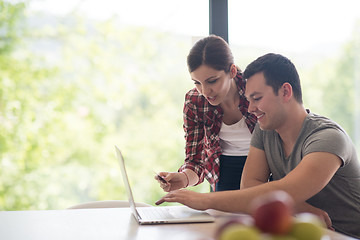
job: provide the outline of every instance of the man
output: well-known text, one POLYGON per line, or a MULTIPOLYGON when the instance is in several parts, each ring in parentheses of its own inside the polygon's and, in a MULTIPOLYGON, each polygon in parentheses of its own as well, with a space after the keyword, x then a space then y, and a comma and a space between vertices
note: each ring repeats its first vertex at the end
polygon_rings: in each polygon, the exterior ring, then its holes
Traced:
POLYGON ((258 117, 258 123, 253 134, 249 153, 242 177, 240 190, 209 193, 198 193, 186 190, 181 190, 170 192, 157 202, 157 204, 164 202, 179 202, 190 207, 201 210, 210 209, 232 212, 241 212, 250 213, 250 205, 252 200, 262 194, 276 190, 284 190, 293 197, 297 212, 311 212, 322 215, 328 226, 338 231, 353 237, 360 238, 360 166, 354 146, 346 132, 334 122, 324 117, 308 112, 303 105, 300 81, 296 68, 289 59, 277 54, 266 54, 253 62, 247 67, 244 73, 244 77, 247 81, 245 94, 250 103, 248 111, 258 117), (267 181, 272 174, 273 181, 267 181))

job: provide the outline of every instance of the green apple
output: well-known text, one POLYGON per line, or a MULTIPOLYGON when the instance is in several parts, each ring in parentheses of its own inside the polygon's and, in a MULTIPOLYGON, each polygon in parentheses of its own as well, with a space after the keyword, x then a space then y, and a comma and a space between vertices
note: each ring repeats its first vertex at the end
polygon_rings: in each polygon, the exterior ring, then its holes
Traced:
POLYGON ((269 237, 265 239, 267 240, 297 240, 294 236, 288 235, 272 235, 268 236, 269 237))
POLYGON ((218 239, 221 234, 222 234, 224 230, 231 226, 235 224, 239 226, 240 225, 252 226, 253 224, 253 219, 251 216, 247 215, 237 215, 235 216, 225 217, 220 223, 218 228, 217 229, 215 234, 215 238, 218 239))
POLYGON ((219 237, 219 240, 240 240, 238 239, 245 240, 261 240, 261 236, 259 231, 254 227, 240 224, 233 224, 227 228, 223 230, 219 237))
POLYGON ((317 216, 313 214, 309 213, 301 213, 296 216, 296 219, 291 230, 290 235, 295 237, 298 240, 321 240, 324 234, 324 224, 322 220, 317 216))

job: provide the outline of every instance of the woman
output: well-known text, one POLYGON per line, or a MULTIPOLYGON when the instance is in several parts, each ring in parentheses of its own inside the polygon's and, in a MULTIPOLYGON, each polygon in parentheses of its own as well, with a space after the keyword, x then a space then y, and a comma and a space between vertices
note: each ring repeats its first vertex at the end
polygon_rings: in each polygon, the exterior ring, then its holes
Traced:
POLYGON ((184 127, 186 143, 186 156, 185 163, 180 167, 179 172, 161 172, 155 177, 166 192, 199 184, 206 178, 209 182, 213 191, 218 191, 239 189, 242 172, 249 148, 251 135, 257 118, 247 112, 248 102, 245 97, 245 82, 242 78, 242 72, 234 63, 234 59, 228 44, 220 37, 211 35, 198 41, 192 48, 187 58, 188 69, 196 87, 186 94, 184 106, 184 127))

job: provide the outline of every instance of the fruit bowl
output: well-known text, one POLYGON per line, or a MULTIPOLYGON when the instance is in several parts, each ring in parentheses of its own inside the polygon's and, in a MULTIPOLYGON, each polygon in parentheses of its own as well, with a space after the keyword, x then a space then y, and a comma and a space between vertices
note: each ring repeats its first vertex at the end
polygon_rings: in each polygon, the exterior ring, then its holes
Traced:
POLYGON ((294 202, 290 195, 283 191, 274 191, 258 197, 251 205, 251 215, 234 215, 229 217, 225 217, 220 223, 216 233, 216 239, 219 240, 330 240, 330 237, 325 234, 325 226, 322 220, 317 216, 311 213, 301 213, 294 216, 294 202))

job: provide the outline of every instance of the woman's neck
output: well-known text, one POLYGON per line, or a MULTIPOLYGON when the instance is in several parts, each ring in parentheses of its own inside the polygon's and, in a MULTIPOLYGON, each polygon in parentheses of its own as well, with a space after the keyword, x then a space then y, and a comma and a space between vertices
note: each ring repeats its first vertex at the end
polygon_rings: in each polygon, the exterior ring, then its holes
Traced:
POLYGON ((239 103, 240 96, 236 85, 235 79, 232 79, 231 85, 228 93, 226 97, 222 103, 219 105, 223 108, 233 108, 238 107, 239 103))

